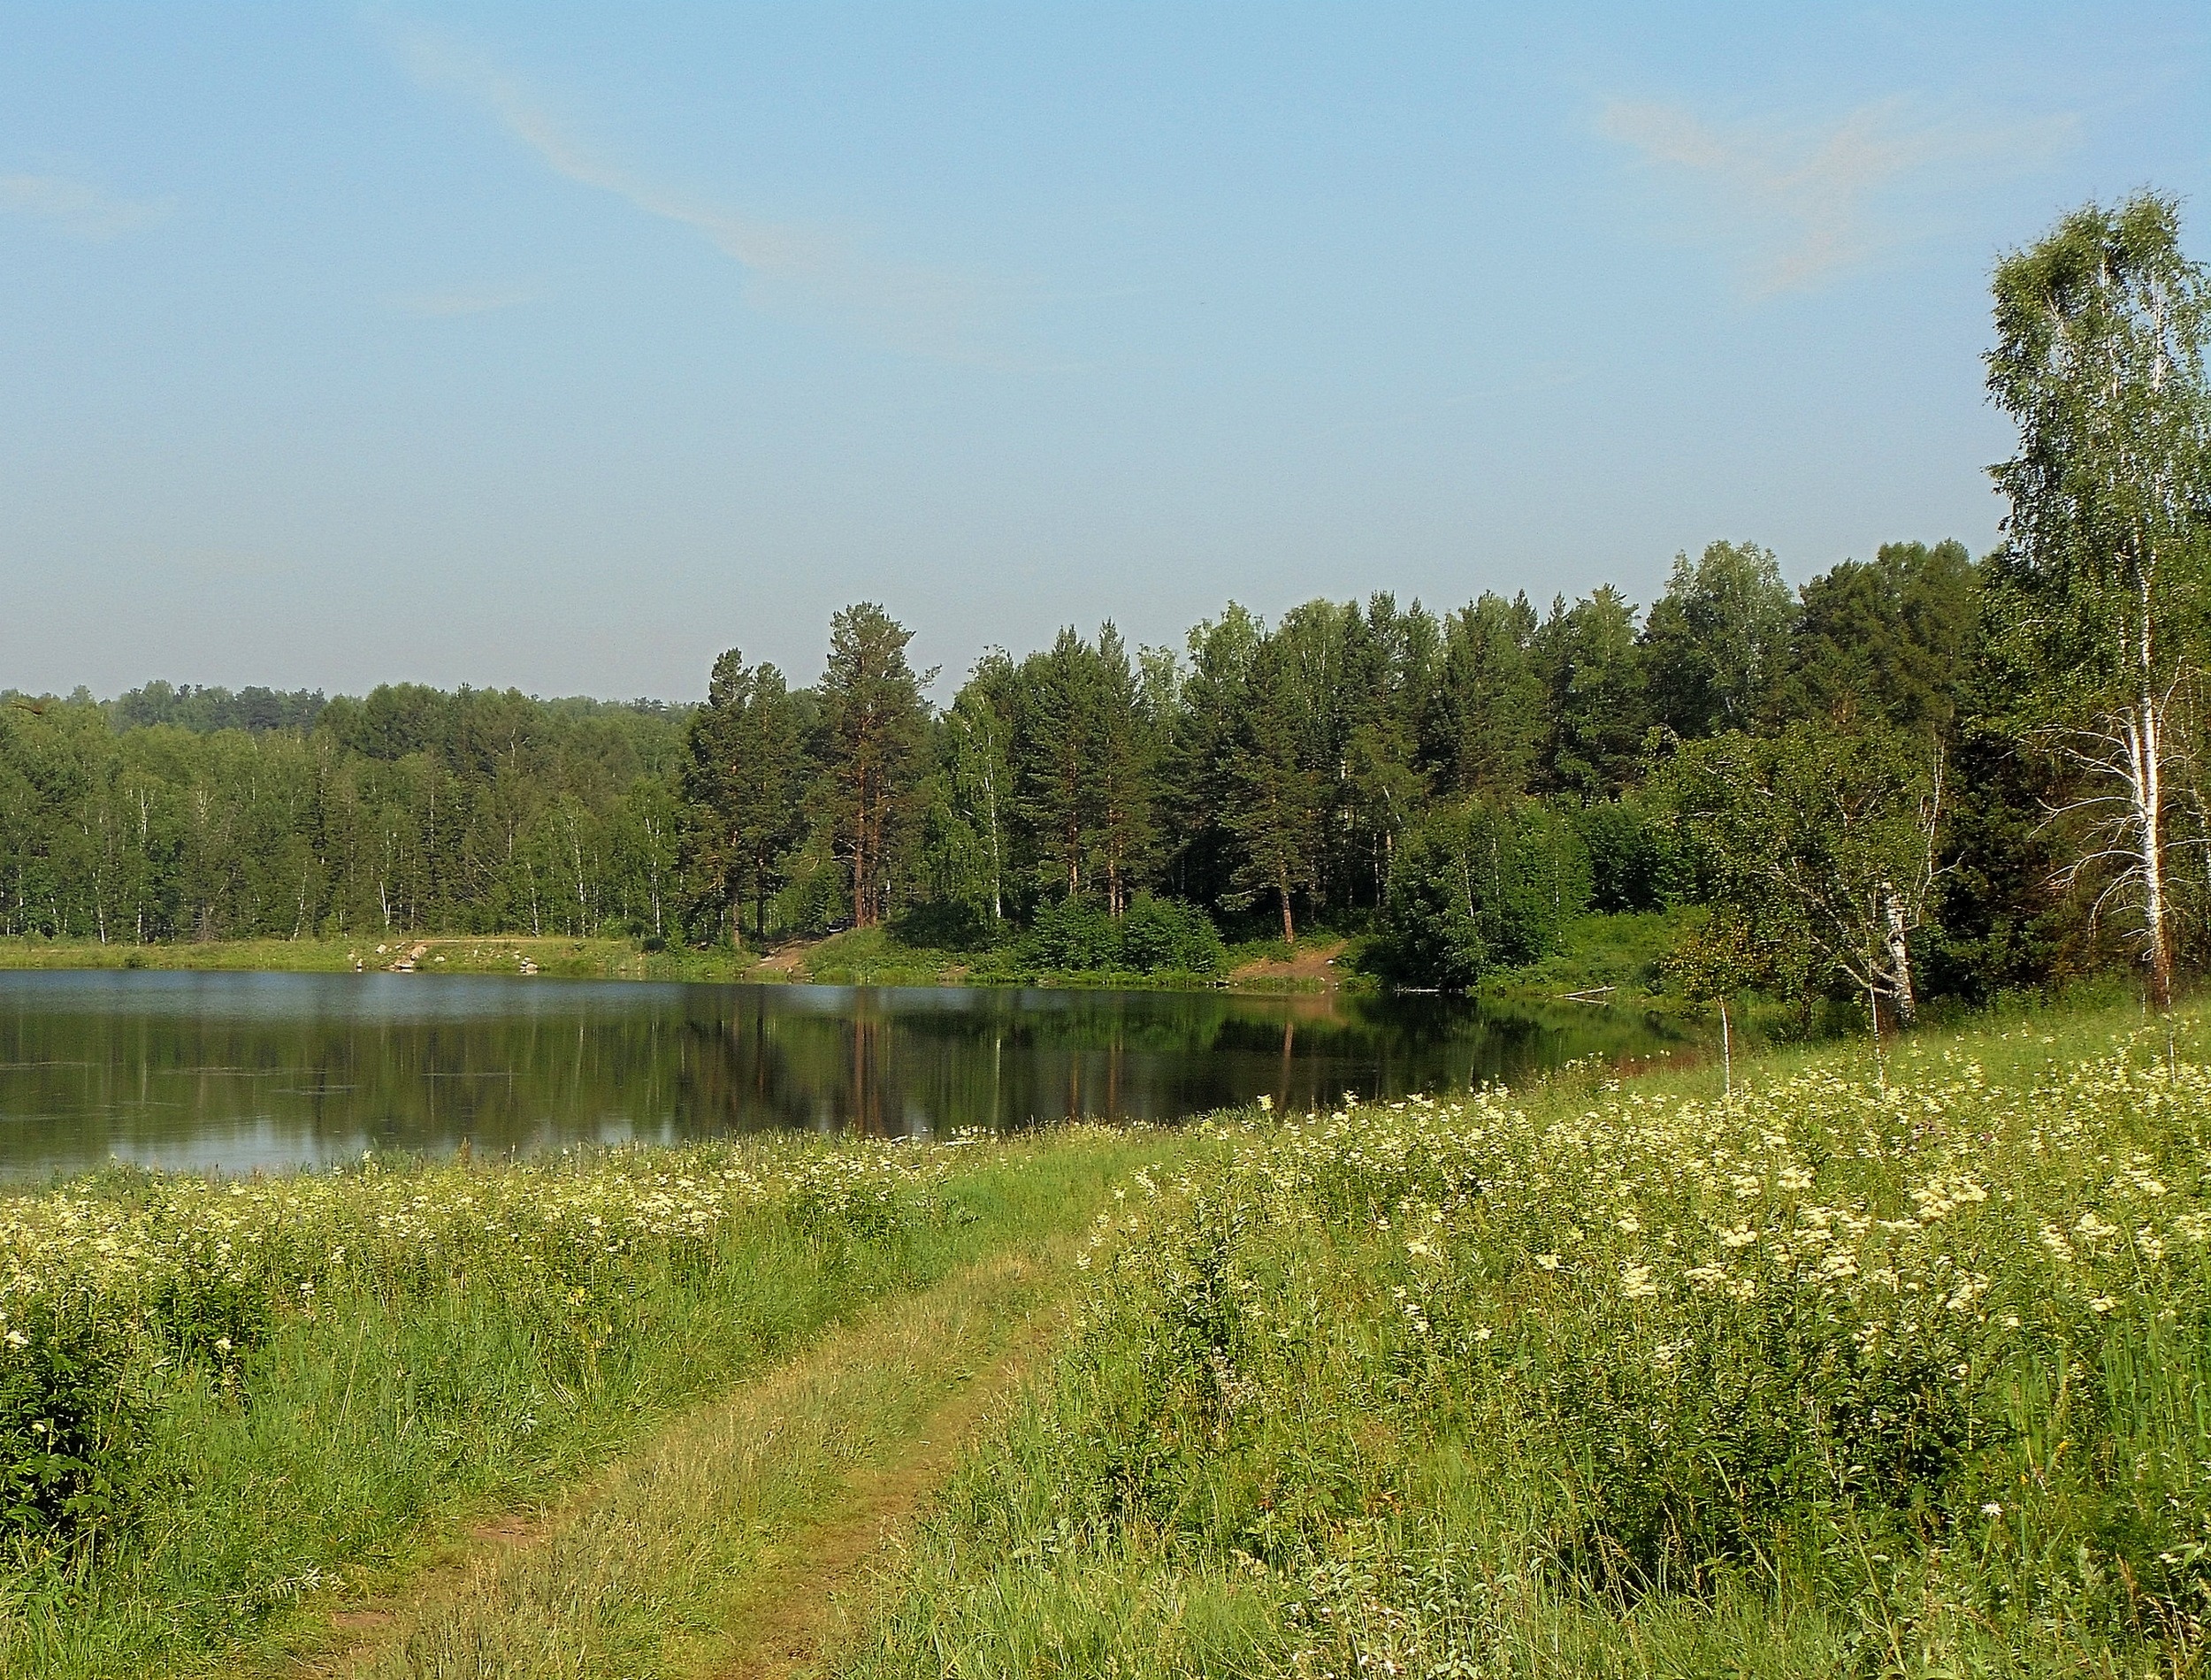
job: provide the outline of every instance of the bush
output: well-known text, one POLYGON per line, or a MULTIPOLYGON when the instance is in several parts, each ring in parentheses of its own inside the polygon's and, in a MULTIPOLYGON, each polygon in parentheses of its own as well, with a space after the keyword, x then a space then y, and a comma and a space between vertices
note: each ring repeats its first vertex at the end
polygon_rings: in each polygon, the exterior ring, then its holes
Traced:
POLYGON ((1575 814, 1573 827, 1588 856, 1591 878, 1589 908, 1603 913, 1648 913, 1664 909, 1677 900, 1683 883, 1684 866, 1678 849, 1665 826, 1635 801, 1623 801, 1590 805, 1575 814))
POLYGON ((73 1538, 118 1515, 123 1506, 122 1487, 147 1412, 131 1369, 135 1345, 119 1304, 90 1289, 71 1288, 58 1293, 9 1301, 0 1324, 0 1535, 54 1532, 73 1538))
POLYGON ((1093 899, 1074 897, 1040 906, 1025 943, 1026 956, 1035 966, 1050 971, 1217 974, 1225 966, 1226 951, 1217 928, 1202 909, 1176 900, 1139 896, 1118 920, 1093 899))
POLYGON ((987 905, 963 899, 942 899, 914 905, 903 911, 893 921, 891 931, 900 943, 914 949, 965 951, 985 951, 996 943, 1004 925, 992 920, 987 905))
POLYGON ((1144 973, 1171 972, 1197 974, 1218 974, 1226 964, 1226 950, 1218 928, 1203 909, 1180 900, 1140 895, 1128 908, 1121 921, 1121 966, 1144 973))
POLYGON ((1037 967, 1048 970, 1084 971, 1120 967, 1120 929, 1103 906, 1091 899, 1077 897, 1045 904, 1037 913, 1026 943, 1029 958, 1037 967))
POLYGON ((1588 905, 1590 859, 1572 823, 1542 806, 1527 803, 1509 808, 1474 805, 1439 813, 1414 835, 1392 874, 1380 933, 1367 960, 1378 974, 1397 986, 1452 991, 1471 990, 1490 966, 1516 966, 1534 961, 1556 949, 1567 923, 1588 905))

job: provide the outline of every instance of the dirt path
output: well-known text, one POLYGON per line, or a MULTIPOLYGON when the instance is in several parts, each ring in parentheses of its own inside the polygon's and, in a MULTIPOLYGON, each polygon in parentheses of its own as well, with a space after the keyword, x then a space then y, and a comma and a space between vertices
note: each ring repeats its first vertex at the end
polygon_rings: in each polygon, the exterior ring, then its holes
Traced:
POLYGON ((755 972, 781 974, 799 974, 803 973, 805 961, 809 953, 823 941, 815 939, 792 941, 783 945, 760 961, 755 966, 755 972))
POLYGON ((926 1510, 967 1445, 1058 1328, 1072 1249, 1063 1243, 1043 1254, 1002 1253, 976 1263, 927 1291, 884 1304, 755 1381, 689 1412, 554 1508, 474 1529, 461 1561, 416 1578, 408 1595, 349 1607, 331 1617, 334 1650, 293 1672, 357 1680, 520 1680, 523 1676, 623 1676, 643 1673, 792 1679, 813 1673, 861 1624, 899 1538, 926 1510))
POLYGON ((1230 982, 1259 981, 1313 981, 1332 987, 1337 982, 1334 965, 1348 943, 1343 939, 1311 939, 1300 942, 1288 958, 1266 958, 1244 965, 1231 972, 1230 982))

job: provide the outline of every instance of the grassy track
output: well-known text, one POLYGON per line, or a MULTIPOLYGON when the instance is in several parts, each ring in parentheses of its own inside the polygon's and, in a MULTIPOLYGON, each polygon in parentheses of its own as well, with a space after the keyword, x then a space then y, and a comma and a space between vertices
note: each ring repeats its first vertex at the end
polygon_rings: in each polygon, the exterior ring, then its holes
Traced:
MULTIPOLYGON (((884 1541, 935 1490, 959 1445, 1054 1322, 1075 1245, 1065 1240, 1001 1250, 927 1290, 876 1309, 761 1378, 693 1409, 510 1540, 493 1538, 473 1559, 393 1600, 367 1607, 374 1630, 306 1672, 364 1680, 516 1680, 521 1677, 807 1674, 840 1637, 884 1541)), ((340 1630, 363 1631, 358 1611, 340 1630)))
MULTIPOLYGON (((263 1671, 330 1645, 331 1605, 382 1596, 513 1514, 555 1501, 680 1414, 792 1358, 874 1305, 910 1296, 988 1257, 1077 1229, 1115 1179, 1145 1159, 1180 1153, 1171 1137, 1093 1131, 963 1148, 754 1143, 491 1166, 463 1164, 226 1185, 133 1174, 0 1203, 0 1676, 64 1676, 263 1671)), ((972 1335, 991 1322, 1002 1294, 978 1287, 972 1335)))

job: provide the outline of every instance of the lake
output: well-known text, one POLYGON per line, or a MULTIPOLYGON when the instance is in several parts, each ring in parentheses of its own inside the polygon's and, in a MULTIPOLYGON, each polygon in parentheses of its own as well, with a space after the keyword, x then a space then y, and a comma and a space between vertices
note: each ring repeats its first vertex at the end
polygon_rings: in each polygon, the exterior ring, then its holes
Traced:
POLYGON ((1025 989, 675 984, 466 976, 49 971, 0 973, 0 1173, 19 1176, 88 1171, 115 1158, 139 1165, 236 1172, 309 1166, 389 1150, 539 1151, 578 1142, 673 1142, 774 1127, 932 1136, 967 1127, 1006 1129, 1074 1117, 1164 1122, 1267 1096, 1283 1111, 1514 1080, 1575 1058, 1660 1056, 1673 1045, 1641 1017, 1576 1005, 1518 1015, 1442 999, 1025 989))

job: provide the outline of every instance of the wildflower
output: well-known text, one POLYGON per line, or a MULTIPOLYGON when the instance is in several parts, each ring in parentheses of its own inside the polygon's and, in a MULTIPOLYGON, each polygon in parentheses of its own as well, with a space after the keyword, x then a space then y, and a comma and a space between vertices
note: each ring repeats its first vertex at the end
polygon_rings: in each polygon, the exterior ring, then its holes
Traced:
POLYGON ((27 1345, 28 1339, 20 1330, 11 1328, 6 1333, 5 1340, 10 1347, 20 1348, 27 1345))
POLYGON ((1256 1098, 1256 1105, 1263 1112, 1272 1112, 1274 1102, 1270 1095, 1262 1094, 1256 1098))
POLYGON ((1534 1262, 1538 1267, 1547 1271, 1557 1271, 1560 1264, 1560 1256, 1556 1253, 1546 1253, 1534 1256, 1534 1262))
POLYGON ((2001 1503, 1992 1501, 1984 1504, 1981 1508, 1981 1514, 1991 1518, 2001 1517, 2003 1514, 2003 1508, 2001 1503))
POLYGON ((2100 1316, 2108 1313, 2119 1304, 2116 1299, 2107 1294, 2092 1298, 2087 1304, 2092 1311, 2100 1316))
POLYGON ((1628 1299, 1639 1299, 1656 1295, 1659 1292, 1658 1287, 1651 1279, 1651 1270, 1648 1265, 1624 1265, 1620 1270, 1623 1293, 1628 1299))

